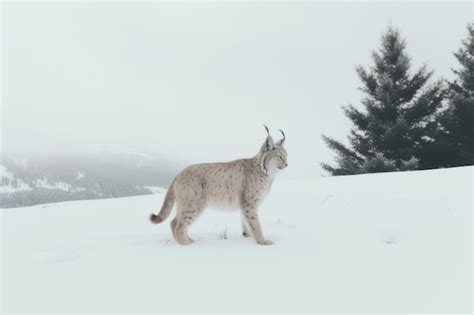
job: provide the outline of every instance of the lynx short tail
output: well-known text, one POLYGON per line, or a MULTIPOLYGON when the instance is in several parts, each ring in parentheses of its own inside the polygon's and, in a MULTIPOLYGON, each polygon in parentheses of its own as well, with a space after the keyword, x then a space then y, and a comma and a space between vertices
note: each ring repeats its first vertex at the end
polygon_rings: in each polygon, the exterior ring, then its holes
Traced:
POLYGON ((173 208, 175 197, 174 191, 173 184, 171 184, 165 196, 165 198, 160 211, 158 215, 152 213, 150 216, 150 221, 155 224, 161 223, 162 222, 167 219, 173 208))

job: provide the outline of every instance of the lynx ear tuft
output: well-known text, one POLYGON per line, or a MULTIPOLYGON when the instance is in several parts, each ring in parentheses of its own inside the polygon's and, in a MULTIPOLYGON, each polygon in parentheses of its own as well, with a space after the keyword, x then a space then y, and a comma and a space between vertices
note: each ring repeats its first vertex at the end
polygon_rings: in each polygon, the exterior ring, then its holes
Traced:
POLYGON ((266 130, 268 136, 270 136, 268 127, 264 124, 265 125, 263 125, 266 130))
POLYGON ((285 133, 280 129, 279 131, 282 133, 283 137, 280 141, 277 142, 277 145, 282 146, 284 143, 286 139, 285 133))

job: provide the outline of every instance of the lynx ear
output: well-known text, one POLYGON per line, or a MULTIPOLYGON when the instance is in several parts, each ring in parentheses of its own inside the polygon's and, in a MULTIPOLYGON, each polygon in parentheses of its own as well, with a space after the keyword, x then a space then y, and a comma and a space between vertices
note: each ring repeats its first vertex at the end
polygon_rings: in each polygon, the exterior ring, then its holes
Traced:
POLYGON ((279 131, 282 133, 283 137, 280 141, 277 142, 278 147, 279 146, 283 146, 284 143, 286 139, 285 134, 281 129, 279 131))
POLYGON ((275 149, 275 145, 272 137, 268 135, 263 146, 265 152, 266 151, 271 151, 275 149))
POLYGON ((274 150, 275 146, 274 142, 272 137, 270 136, 268 127, 265 125, 263 125, 266 130, 267 134, 268 135, 262 148, 264 152, 265 151, 266 152, 274 150))

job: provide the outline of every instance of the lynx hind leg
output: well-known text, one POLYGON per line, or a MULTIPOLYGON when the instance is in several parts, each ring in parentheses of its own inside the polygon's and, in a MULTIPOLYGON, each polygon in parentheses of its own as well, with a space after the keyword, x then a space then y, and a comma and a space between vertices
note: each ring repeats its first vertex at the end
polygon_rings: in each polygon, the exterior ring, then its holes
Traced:
POLYGON ((176 232, 176 227, 178 220, 178 216, 177 214, 173 220, 172 220, 170 224, 172 233, 174 238, 175 238, 176 241, 177 239, 176 234, 175 230, 176 232))
POLYGON ((190 208, 178 209, 178 213, 176 217, 176 223, 172 227, 174 236, 177 242, 182 245, 190 245, 193 241, 188 235, 188 230, 191 225, 199 216, 203 212, 203 207, 196 207, 194 208, 190 208))

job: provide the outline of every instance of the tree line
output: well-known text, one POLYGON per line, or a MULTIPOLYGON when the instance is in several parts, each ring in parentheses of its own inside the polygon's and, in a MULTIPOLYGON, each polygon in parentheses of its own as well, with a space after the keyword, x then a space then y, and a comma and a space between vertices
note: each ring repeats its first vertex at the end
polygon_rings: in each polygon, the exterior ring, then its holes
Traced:
POLYGON ((323 139, 330 149, 335 152, 335 164, 321 163, 323 169, 332 175, 342 175, 394 171, 415 170, 474 165, 474 22, 467 26, 467 38, 462 41, 461 46, 454 55, 459 64, 457 69, 452 70, 455 76, 453 81, 439 79, 434 82, 429 82, 434 72, 425 65, 415 70, 412 69, 411 59, 407 52, 406 43, 397 28, 389 26, 382 36, 380 48, 372 54, 372 64, 368 67, 357 66, 356 71, 362 83, 363 98, 359 107, 351 105, 343 107, 344 113, 353 124, 346 144, 333 138, 323 135, 323 139))

